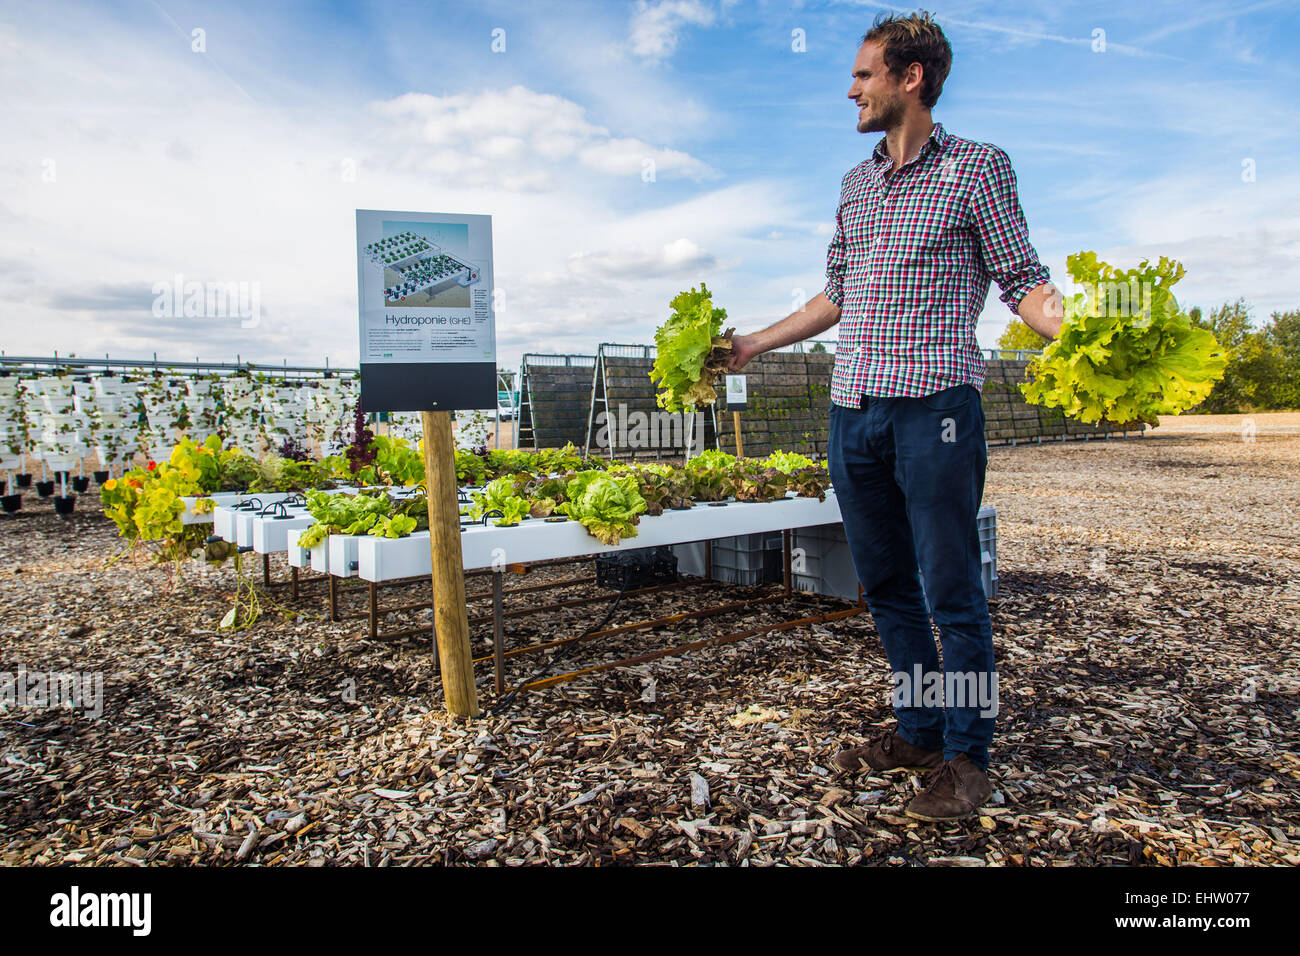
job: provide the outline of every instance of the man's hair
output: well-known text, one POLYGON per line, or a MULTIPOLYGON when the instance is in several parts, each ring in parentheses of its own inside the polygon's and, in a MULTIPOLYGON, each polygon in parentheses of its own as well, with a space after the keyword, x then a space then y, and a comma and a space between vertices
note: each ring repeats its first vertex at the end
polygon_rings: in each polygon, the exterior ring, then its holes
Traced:
POLYGON ((862 38, 862 43, 873 42, 881 45, 885 64, 892 73, 903 75, 912 62, 922 65, 923 74, 920 98, 923 105, 930 109, 936 104, 952 64, 952 53, 950 45, 941 28, 926 10, 903 17, 885 13, 877 16, 872 27, 862 38))

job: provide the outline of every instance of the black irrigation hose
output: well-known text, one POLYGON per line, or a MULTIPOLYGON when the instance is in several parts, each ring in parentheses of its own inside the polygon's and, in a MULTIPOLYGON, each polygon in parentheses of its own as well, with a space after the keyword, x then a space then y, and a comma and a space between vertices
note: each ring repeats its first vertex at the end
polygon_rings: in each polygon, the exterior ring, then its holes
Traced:
MULTIPOLYGON (((629 587, 633 570, 633 566, 626 566, 624 570, 622 582, 610 606, 601 621, 559 648, 559 656, 575 648, 581 639, 604 628, 621 602, 629 587)), ((554 656, 546 666, 531 675, 502 697, 490 711, 490 716, 498 716, 517 696, 526 685, 544 676, 554 663, 554 656)))

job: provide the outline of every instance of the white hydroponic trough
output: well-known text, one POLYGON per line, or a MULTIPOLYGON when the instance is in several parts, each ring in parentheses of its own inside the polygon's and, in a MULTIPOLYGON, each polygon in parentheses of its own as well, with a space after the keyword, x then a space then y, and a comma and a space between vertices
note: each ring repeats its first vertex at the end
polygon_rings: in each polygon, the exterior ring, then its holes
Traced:
POLYGON ((314 519, 303 509, 291 509, 288 518, 269 516, 255 518, 252 523, 252 545, 254 552, 261 554, 270 554, 287 551, 289 547, 289 531, 294 530, 304 530, 314 524, 314 519))
MULTIPOLYGON (((623 539, 618 546, 603 545, 576 521, 550 522, 540 519, 527 520, 514 527, 470 526, 461 535, 464 570, 486 568, 503 563, 531 562, 682 543, 834 523, 842 521, 834 492, 828 492, 826 500, 792 497, 772 502, 730 502, 719 508, 703 502, 683 511, 666 511, 659 517, 642 517, 636 537, 623 539)), ((357 576, 373 582, 431 574, 429 534, 425 530, 397 540, 369 536, 355 537, 357 576)))
POLYGON ((358 576, 358 542, 365 540, 380 540, 368 535, 331 535, 320 546, 328 552, 327 563, 322 561, 322 566, 317 567, 316 549, 313 549, 312 564, 313 569, 322 572, 327 571, 334 576, 343 578, 358 576))
POLYGON ((233 510, 236 505, 255 498, 259 500, 263 506, 289 498, 289 493, 218 492, 205 496, 182 496, 181 500, 185 505, 186 509, 181 518, 183 524, 214 523, 214 535, 229 541, 234 541, 233 516, 243 512, 233 510), (203 514, 195 514, 193 510, 196 503, 202 500, 211 500, 214 504, 214 510, 203 514))
POLYGON ((298 538, 307 529, 289 529, 286 536, 286 546, 288 561, 290 566, 300 569, 312 567, 311 556, 311 550, 301 547, 298 543, 298 538))
MULTIPOLYGON (((260 516, 262 509, 300 493, 294 492, 227 492, 208 495, 215 504, 214 511, 203 515, 192 515, 193 503, 202 499, 195 497, 181 497, 187 509, 181 520, 186 524, 203 523, 210 520, 214 525, 214 536, 236 544, 237 540, 236 516, 260 516), (253 511, 236 510, 235 506, 256 498, 263 506, 253 511)), ((356 489, 350 486, 326 490, 325 494, 355 493, 356 489)), ((293 513, 302 512, 301 508, 294 506, 293 513)), ((276 550, 285 550, 282 546, 276 550)))

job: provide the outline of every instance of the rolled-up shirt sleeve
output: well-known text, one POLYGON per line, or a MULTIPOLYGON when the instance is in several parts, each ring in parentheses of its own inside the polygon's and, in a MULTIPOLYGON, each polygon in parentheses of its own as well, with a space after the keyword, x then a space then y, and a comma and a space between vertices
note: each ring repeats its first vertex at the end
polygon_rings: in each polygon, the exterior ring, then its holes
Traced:
POLYGON ((843 183, 840 202, 837 207, 835 232, 828 248, 826 272, 827 282, 823 292, 827 298, 838 307, 843 307, 843 286, 847 260, 842 219, 843 201, 843 183))
POLYGON ((972 203, 974 226, 980 241, 981 256, 985 268, 1001 289, 1000 298, 1015 314, 1022 299, 1035 288, 1050 281, 1050 272, 1041 262, 1029 240, 1027 223, 1018 198, 1016 178, 1006 153, 992 147, 973 195, 972 203))

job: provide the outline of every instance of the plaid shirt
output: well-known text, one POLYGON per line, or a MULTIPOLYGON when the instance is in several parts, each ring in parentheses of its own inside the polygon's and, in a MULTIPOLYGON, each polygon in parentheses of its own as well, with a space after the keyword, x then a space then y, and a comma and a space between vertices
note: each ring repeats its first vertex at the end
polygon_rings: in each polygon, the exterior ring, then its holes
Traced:
POLYGON ((937 123, 917 158, 886 179, 884 173, 893 166, 882 137, 871 157, 851 169, 843 179, 835 233, 828 250, 826 296, 842 309, 831 391, 832 402, 857 409, 862 395, 922 396, 965 382, 982 389, 986 367, 976 339, 976 324, 994 278, 1013 314, 1024 295, 1050 279, 1031 244, 1008 156, 997 147, 955 137, 937 123))

